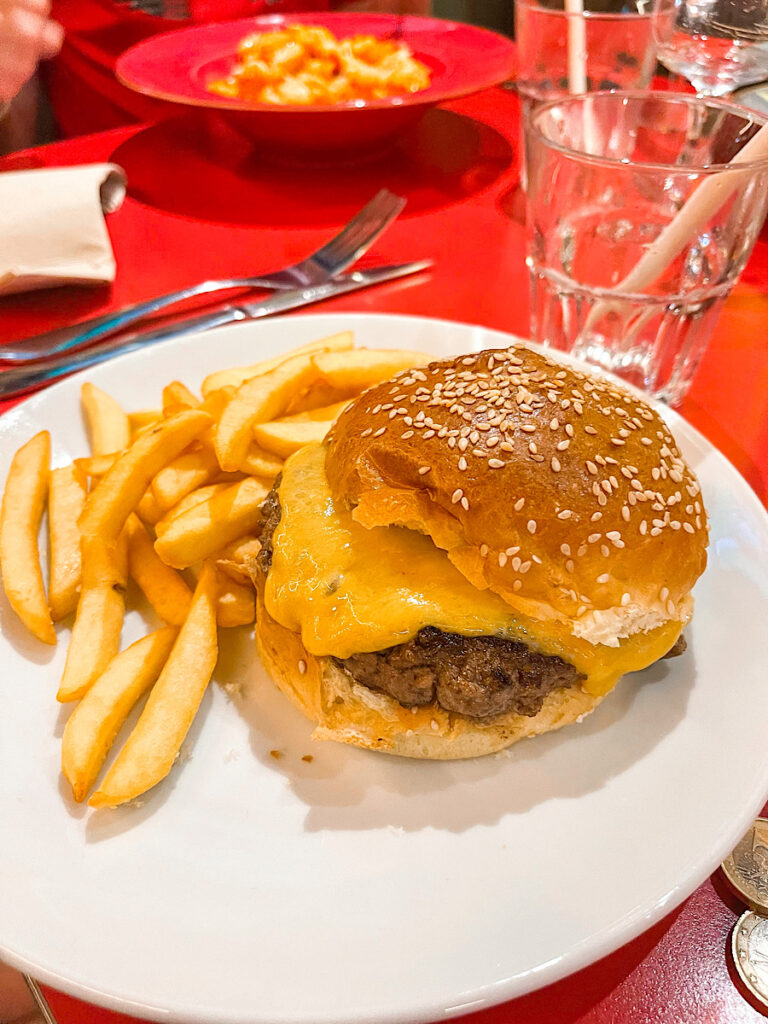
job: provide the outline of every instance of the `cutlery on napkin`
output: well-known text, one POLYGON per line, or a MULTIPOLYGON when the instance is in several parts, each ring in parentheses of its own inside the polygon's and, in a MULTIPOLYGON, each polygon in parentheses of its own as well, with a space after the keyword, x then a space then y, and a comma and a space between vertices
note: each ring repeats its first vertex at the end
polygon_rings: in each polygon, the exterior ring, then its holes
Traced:
POLYGON ((116 264, 103 215, 117 211, 125 197, 126 181, 124 171, 114 164, 103 163, 63 168, 51 168, 0 173, 0 295, 71 283, 84 284, 108 283, 115 279, 116 264))

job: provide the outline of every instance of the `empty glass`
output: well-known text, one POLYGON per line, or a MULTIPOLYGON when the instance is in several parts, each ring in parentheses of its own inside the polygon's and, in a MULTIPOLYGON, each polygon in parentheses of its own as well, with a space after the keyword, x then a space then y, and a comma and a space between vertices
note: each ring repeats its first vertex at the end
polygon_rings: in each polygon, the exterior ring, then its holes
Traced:
POLYGON ((654 395, 676 405, 690 385, 724 301, 747 260, 765 216, 768 199, 768 158, 725 167, 767 119, 719 100, 649 92, 613 92, 570 97, 542 105, 531 114, 526 125, 528 263, 531 287, 531 331, 534 339, 572 353, 621 376, 654 395), (690 206, 684 204, 700 188, 704 190, 690 206), (675 217, 685 205, 684 222, 675 217))

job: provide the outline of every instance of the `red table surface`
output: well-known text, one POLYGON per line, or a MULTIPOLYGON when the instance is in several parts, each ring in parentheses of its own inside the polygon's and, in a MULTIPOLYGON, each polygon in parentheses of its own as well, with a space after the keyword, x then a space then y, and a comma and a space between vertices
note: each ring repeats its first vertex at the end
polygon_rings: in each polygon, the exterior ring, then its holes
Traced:
MULTIPOLYGON (((129 194, 122 208, 108 220, 119 269, 114 286, 94 289, 59 289, 0 300, 0 343, 209 277, 259 273, 302 259, 384 184, 409 198, 407 210, 367 256, 366 263, 398 262, 429 255, 437 261, 433 273, 324 303, 318 310, 404 313, 441 317, 527 334, 528 306, 517 170, 518 106, 515 97, 499 88, 431 112, 395 153, 381 162, 334 168, 273 167, 234 136, 205 129, 193 119, 124 128, 21 153, 0 161, 0 171, 114 160, 128 171, 129 194)), ((728 936, 741 907, 726 892, 717 875, 703 885, 677 910, 624 948, 570 978, 518 1000, 461 1018, 469 1024, 743 1024, 764 1017, 737 985, 727 959, 728 936)), ((768 501, 768 342, 768 242, 761 240, 729 302, 681 412, 736 464, 764 502, 768 501)), ((60 1024, 106 1024, 131 1020, 50 990, 46 991, 60 1024)))

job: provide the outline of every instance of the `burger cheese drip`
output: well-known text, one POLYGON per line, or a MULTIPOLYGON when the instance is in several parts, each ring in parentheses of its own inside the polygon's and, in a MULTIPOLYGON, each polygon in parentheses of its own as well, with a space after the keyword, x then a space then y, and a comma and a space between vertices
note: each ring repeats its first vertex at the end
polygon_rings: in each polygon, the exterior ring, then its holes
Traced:
POLYGON ((521 642, 538 653, 560 657, 585 677, 581 685, 589 693, 600 696, 610 690, 622 674, 644 668, 665 655, 678 639, 683 623, 676 620, 621 640, 618 646, 595 644, 574 636, 567 622, 534 620, 512 609, 499 595, 488 589, 478 589, 455 567, 446 554, 421 532, 397 526, 382 526, 366 529, 353 519, 350 511, 334 500, 325 472, 326 447, 309 445, 287 461, 279 491, 281 518, 273 536, 272 564, 265 583, 264 601, 267 611, 278 624, 301 635, 302 644, 311 655, 345 659, 357 654, 382 650, 411 640, 426 626, 467 637, 500 636, 521 642))

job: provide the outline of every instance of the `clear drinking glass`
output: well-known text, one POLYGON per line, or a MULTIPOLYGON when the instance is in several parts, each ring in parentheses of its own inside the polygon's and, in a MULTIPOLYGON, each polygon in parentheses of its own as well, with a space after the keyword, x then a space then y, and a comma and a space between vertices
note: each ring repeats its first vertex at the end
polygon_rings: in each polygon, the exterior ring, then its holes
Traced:
POLYGON ((654 23, 654 28, 659 60, 670 70, 688 79, 700 95, 724 96, 741 87, 763 81, 768 77, 768 0, 658 0, 654 23))
POLYGON ((526 106, 567 94, 610 89, 635 89, 648 87, 655 67, 655 47, 653 17, 656 0, 583 0, 579 10, 572 10, 566 0, 515 0, 515 35, 518 51, 517 88, 526 106))
POLYGON ((662 92, 604 92, 552 101, 533 111, 526 124, 528 266, 530 271, 532 338, 616 373, 655 396, 677 405, 688 389, 725 300, 747 260, 765 216, 768 203, 768 158, 725 166, 767 121, 759 115, 722 101, 662 92), (675 216, 698 189, 704 189, 684 211, 685 222, 675 216))

